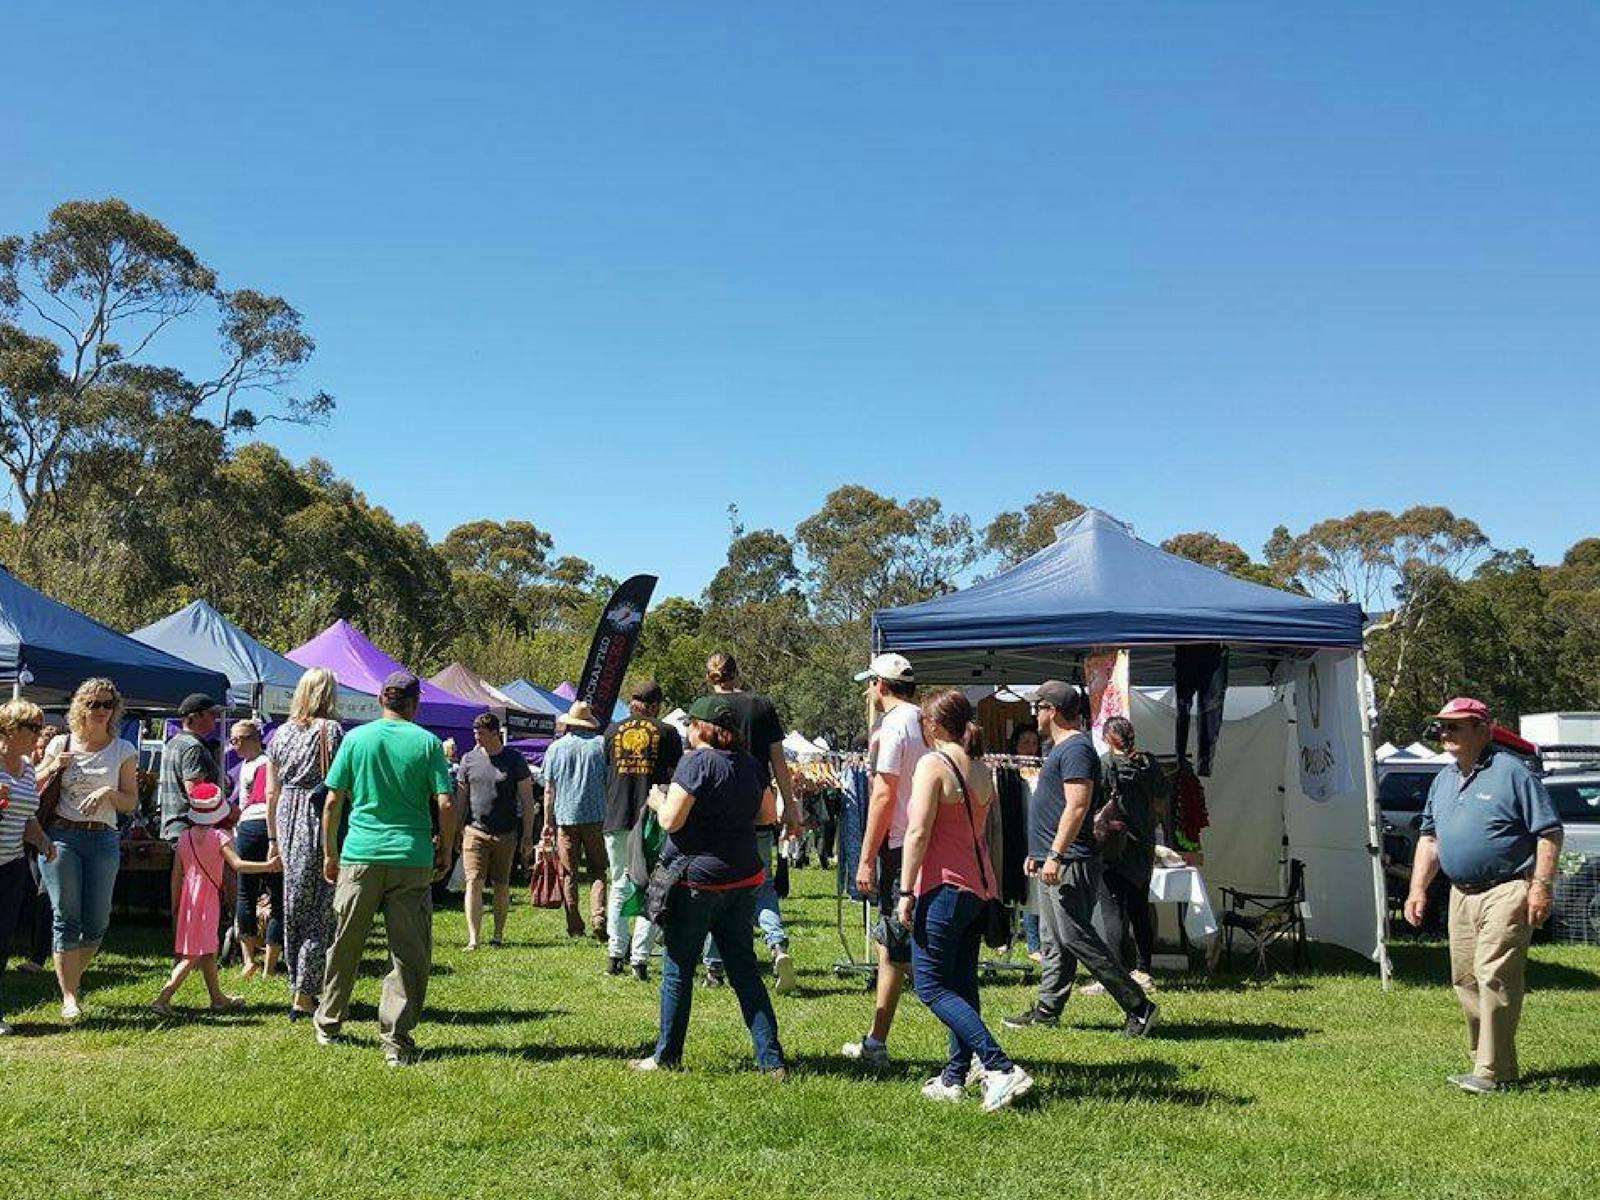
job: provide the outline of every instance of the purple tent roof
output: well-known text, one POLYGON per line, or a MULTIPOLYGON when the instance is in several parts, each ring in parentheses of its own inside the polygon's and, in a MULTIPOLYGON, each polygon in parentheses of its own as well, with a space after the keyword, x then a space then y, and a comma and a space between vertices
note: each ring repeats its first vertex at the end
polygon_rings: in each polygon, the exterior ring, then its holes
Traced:
POLYGON ((554 694, 567 700, 572 701, 577 699, 577 691, 575 685, 569 681, 564 681, 558 687, 554 689, 554 694))
MULTIPOLYGON (((375 694, 381 691, 384 680, 391 672, 409 669, 381 650, 349 622, 340 619, 314 638, 287 654, 288 658, 304 667, 321 667, 331 670, 342 685, 375 694)), ((424 679, 421 683, 421 704, 416 717, 417 723, 431 730, 461 731, 470 729, 474 718, 487 709, 485 705, 460 697, 424 679)))

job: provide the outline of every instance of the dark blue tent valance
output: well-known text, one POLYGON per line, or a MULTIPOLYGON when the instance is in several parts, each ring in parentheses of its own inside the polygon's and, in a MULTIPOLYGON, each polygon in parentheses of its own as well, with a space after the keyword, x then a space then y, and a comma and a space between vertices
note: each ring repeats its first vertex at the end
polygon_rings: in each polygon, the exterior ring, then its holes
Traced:
POLYGON ((1038 681, 1074 653, 1093 647, 1166 647, 1187 643, 1221 643, 1260 651, 1252 657, 1264 662, 1280 652, 1289 657, 1322 648, 1360 648, 1364 615, 1358 605, 1330 603, 1250 583, 1166 552, 1133 536, 1123 525, 1101 511, 1090 510, 1060 528, 1056 542, 1015 567, 964 590, 915 605, 878 611, 872 622, 875 650, 901 652, 918 665, 919 675, 931 682, 973 679, 1038 681))
POLYGON ((8 572, 0 568, 0 681, 7 689, 20 680, 23 694, 43 705, 65 702, 84 679, 99 676, 113 680, 129 708, 174 709, 188 694, 205 693, 222 700, 228 688, 227 677, 134 640, 21 583, 8 572))

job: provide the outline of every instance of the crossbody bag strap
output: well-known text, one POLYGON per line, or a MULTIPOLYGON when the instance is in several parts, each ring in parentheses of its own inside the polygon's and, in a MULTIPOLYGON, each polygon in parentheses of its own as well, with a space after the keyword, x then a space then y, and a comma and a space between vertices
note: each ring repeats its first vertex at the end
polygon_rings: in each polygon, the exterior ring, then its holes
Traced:
POLYGON ((194 834, 194 827, 190 826, 181 836, 189 841, 190 851, 196 866, 200 872, 220 893, 223 889, 222 882, 212 876, 207 868, 195 843, 194 834))
POLYGON ((975 857, 982 887, 988 891, 989 883, 984 865, 984 858, 976 825, 974 810, 965 778, 957 765, 945 751, 934 751, 945 763, 955 775, 969 821, 969 828, 972 833, 975 857))

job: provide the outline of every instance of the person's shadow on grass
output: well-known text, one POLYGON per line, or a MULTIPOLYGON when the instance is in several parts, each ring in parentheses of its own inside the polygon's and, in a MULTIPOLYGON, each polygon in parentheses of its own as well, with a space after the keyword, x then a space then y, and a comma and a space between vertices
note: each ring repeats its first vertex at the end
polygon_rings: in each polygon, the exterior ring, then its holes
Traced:
POLYGON ((1600 1062, 1591 1062, 1564 1067, 1531 1072, 1521 1078, 1518 1090, 1552 1091, 1589 1090, 1600 1088, 1600 1062))

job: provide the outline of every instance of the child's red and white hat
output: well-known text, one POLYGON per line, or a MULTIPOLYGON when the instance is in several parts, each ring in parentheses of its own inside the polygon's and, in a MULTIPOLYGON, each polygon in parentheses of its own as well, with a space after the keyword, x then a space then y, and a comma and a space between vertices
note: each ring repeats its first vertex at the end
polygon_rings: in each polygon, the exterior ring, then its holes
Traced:
POLYGON ((217 824, 225 819, 228 813, 228 807, 219 788, 215 784, 205 783, 194 784, 190 791, 187 819, 194 826, 208 826, 217 824))

